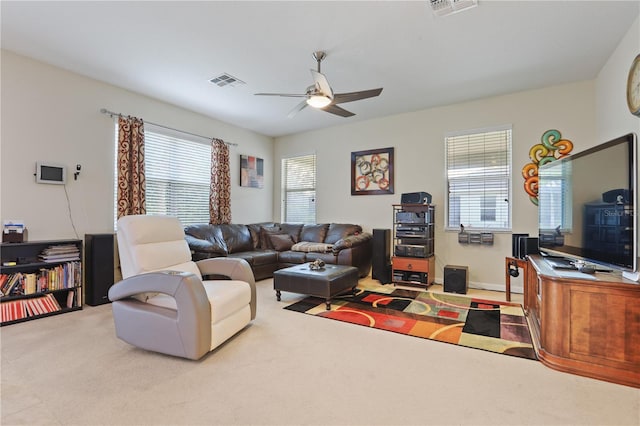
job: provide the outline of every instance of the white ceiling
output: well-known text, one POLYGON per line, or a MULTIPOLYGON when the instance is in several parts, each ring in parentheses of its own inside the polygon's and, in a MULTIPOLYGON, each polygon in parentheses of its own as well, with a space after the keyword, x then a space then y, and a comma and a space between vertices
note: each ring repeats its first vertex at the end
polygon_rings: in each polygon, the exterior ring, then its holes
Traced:
POLYGON ((479 1, 478 7, 446 17, 433 16, 428 1, 257 1, 199 1, 30 2, 1 0, 1 47, 6 49, 270 136, 278 136, 497 95, 594 78, 639 14, 639 1, 479 1), (340 105, 357 115, 348 119, 309 108, 288 119, 287 114, 300 100, 295 98, 253 96, 258 92, 303 93, 312 82, 309 69, 316 66, 311 52, 324 49, 328 54, 321 68, 336 93, 384 87, 379 97, 340 105), (246 82, 244 86, 219 88, 207 80, 226 72, 246 82))

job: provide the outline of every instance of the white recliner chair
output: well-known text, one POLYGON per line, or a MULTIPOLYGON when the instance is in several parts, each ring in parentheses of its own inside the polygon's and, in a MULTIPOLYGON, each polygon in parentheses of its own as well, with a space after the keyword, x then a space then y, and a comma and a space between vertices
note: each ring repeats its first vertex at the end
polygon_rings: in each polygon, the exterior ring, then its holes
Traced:
POLYGON ((118 222, 117 240, 123 280, 112 286, 109 291, 117 337, 132 345, 148 350, 191 359, 198 359, 221 344, 248 325, 256 314, 256 293, 254 276, 248 263, 242 259, 224 258, 215 258, 194 262, 184 236, 183 228, 177 218, 165 216, 141 215, 123 216, 118 222), (203 275, 224 276, 230 279, 203 280, 203 275))

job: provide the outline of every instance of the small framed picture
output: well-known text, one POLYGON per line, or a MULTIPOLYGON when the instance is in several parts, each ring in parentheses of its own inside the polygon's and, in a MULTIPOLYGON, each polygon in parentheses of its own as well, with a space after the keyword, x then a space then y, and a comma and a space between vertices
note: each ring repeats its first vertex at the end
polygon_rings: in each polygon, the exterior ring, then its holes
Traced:
POLYGON ((240 155, 240 186, 242 187, 263 188, 264 182, 264 160, 257 157, 245 155, 240 155))
POLYGON ((393 177, 393 164, 394 148, 390 148, 376 149, 351 153, 351 195, 369 195, 394 194, 393 177))

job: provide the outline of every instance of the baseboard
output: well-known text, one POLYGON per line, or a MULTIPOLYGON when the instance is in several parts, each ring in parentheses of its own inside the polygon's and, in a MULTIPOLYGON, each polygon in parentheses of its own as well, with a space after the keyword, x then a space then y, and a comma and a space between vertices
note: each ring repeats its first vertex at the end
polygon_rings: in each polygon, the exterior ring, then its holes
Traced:
MULTIPOLYGON (((504 292, 506 291, 505 284, 486 283, 476 282, 469 281, 469 288, 472 289, 485 290, 489 291, 504 292)), ((519 286, 514 286, 512 282, 511 293, 520 294, 524 294, 523 287, 519 286)), ((443 279, 436 277, 435 282, 436 284, 443 285, 443 279)))

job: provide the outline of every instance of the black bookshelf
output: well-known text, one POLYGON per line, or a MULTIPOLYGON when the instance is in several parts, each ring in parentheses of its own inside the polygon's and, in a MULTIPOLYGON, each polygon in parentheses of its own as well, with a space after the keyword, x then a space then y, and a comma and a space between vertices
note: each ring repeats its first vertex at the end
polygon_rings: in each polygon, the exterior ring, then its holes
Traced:
POLYGON ((0 326, 8 325, 82 309, 82 298, 83 266, 82 257, 83 249, 82 240, 69 239, 65 240, 48 240, 14 243, 1 243, 0 248, 0 290, 2 294, 0 298, 0 326), (55 247, 54 251, 67 246, 78 254, 70 253, 65 258, 65 253, 58 254, 59 260, 51 254, 48 261, 44 261, 41 256, 45 250, 55 247), (10 291, 7 282, 15 282, 10 291))

